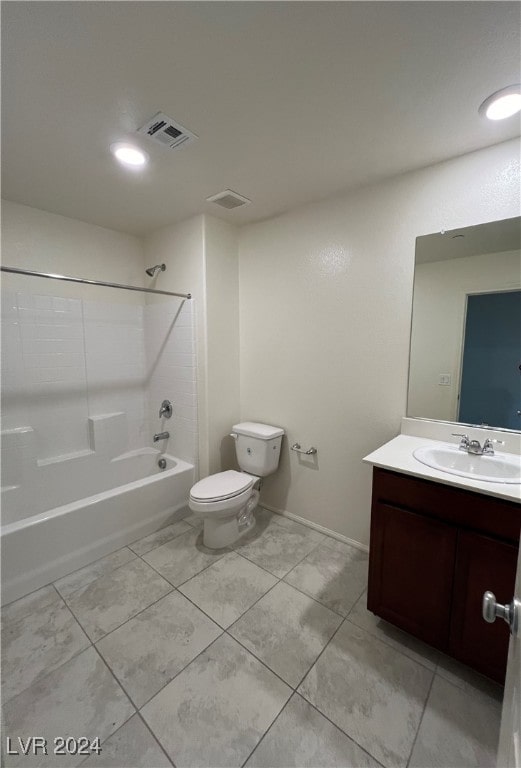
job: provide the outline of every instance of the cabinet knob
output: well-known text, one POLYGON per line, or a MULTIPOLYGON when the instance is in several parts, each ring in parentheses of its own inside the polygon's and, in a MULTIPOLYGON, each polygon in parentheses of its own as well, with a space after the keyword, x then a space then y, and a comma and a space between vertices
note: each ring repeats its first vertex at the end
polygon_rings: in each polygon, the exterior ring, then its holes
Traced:
POLYGON ((499 604, 496 600, 494 593, 490 591, 486 591, 483 596, 482 609, 482 613, 483 619, 489 623, 494 623, 497 617, 502 618, 509 626, 512 635, 517 631, 519 625, 520 601, 514 598, 510 604, 505 605, 499 604))

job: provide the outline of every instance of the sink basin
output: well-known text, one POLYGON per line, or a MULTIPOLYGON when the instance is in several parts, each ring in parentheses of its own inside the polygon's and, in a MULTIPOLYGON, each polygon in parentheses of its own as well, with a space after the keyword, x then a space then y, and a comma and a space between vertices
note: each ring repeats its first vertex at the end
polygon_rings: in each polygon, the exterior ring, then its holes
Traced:
POLYGON ((440 471, 481 481, 500 483, 521 483, 521 456, 503 454, 487 455, 475 455, 460 451, 458 447, 446 444, 438 446, 423 446, 413 451, 414 458, 425 465, 440 471))

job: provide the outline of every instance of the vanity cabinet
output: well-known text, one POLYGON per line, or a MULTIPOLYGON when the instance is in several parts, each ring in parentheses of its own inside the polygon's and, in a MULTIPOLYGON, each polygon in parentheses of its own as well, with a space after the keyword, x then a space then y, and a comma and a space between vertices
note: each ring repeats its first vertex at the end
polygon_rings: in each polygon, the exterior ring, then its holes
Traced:
POLYGON ((483 594, 487 589, 493 592, 500 603, 509 603, 513 597, 521 519, 521 510, 517 503, 374 467, 369 566, 368 607, 372 612, 497 681, 504 682, 509 636, 508 624, 498 619, 493 625, 482 620, 481 605, 483 594))

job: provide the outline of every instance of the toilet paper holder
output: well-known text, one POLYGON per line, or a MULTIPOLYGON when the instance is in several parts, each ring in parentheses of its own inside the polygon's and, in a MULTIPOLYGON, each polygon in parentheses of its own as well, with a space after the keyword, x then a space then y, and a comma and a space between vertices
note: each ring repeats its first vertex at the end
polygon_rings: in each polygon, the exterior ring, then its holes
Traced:
POLYGON ((313 455, 317 453, 317 448, 313 447, 310 447, 310 448, 306 450, 302 449, 300 444, 297 442, 292 445, 290 449, 298 453, 306 455, 313 455))

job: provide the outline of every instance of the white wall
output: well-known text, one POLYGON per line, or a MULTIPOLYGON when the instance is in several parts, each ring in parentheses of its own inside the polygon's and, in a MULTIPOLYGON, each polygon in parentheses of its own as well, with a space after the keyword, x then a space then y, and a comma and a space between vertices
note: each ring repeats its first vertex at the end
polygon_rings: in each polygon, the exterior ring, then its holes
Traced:
MULTIPOLYGON (((174 225, 155 231, 144 239, 144 255, 146 267, 165 262, 166 271, 158 273, 154 279, 146 281, 148 286, 170 291, 191 294, 190 309, 194 316, 197 353, 196 387, 197 397, 197 417, 192 426, 192 441, 198 448, 199 471, 204 475, 208 474, 208 449, 206 362, 206 292, 204 258, 204 216, 196 216, 174 225)), ((173 432, 177 428, 173 420, 162 425, 173 432)), ((162 298, 148 298, 149 303, 162 303, 162 298)), ((153 419, 152 409, 155 402, 150 401, 151 419, 153 419)), ((182 424, 187 433, 190 429, 188 424, 182 424)), ((176 407, 175 398, 172 402, 176 407)))
POLYGON ((159 273, 154 282, 156 287, 174 291, 190 292, 193 298, 190 303, 195 314, 197 347, 197 389, 199 472, 202 477, 233 465, 235 451, 226 436, 239 417, 239 343, 238 246, 237 230, 234 226, 210 216, 198 216, 152 233, 145 240, 145 260, 150 264, 165 263, 167 268, 164 273, 159 273))
POLYGON ((346 196, 299 208, 279 217, 242 228, 239 245, 240 291, 241 417, 283 426, 286 430, 279 472, 267 479, 262 496, 267 504, 312 520, 363 544, 369 541, 371 471, 360 462, 363 456, 398 433, 405 412, 415 247, 416 236, 520 215, 519 143, 512 141, 387 181, 346 196), (294 441, 318 447, 316 461, 304 462, 288 449, 294 441))
POLYGON ((521 255, 519 251, 511 251, 419 264, 415 268, 409 387, 407 409, 408 415, 445 420, 457 420, 458 398, 467 294, 491 291, 509 290, 521 287, 521 255), (439 385, 440 373, 451 374, 451 385, 439 385))
MULTIPOLYGON (((144 284, 142 241, 136 237, 8 201, 2 199, 2 264, 34 270, 140 286, 144 284)), ((142 294, 66 283, 58 283, 35 278, 19 277, 2 273, 2 282, 10 287, 19 287, 23 290, 52 291, 59 285, 62 295, 104 301, 130 303, 143 303, 142 294)))
POLYGON ((195 327, 194 304, 179 298, 164 297, 162 301, 147 304, 144 309, 146 376, 146 385, 148 400, 148 439, 150 444, 154 433, 168 431, 170 437, 155 444, 163 451, 191 463, 198 463, 198 436, 195 327), (163 416, 159 421, 160 404, 166 399, 172 403, 172 415, 170 419, 163 416))
MULTIPOLYGON (((143 299, 141 294, 2 273, 3 429, 32 426, 35 431, 35 454, 37 459, 45 460, 90 449, 87 416, 117 411, 126 412, 124 450, 143 445, 144 394, 143 299)), ((2 207, 2 257, 4 265, 88 278, 140 285, 143 281, 142 243, 136 238, 4 200, 2 207)))
POLYGON ((207 316, 207 379, 208 393, 207 404, 208 426, 208 452, 209 472, 213 473, 236 466, 234 441, 229 436, 232 426, 240 419, 239 306, 238 234, 236 227, 213 217, 205 216, 205 249, 207 316))

